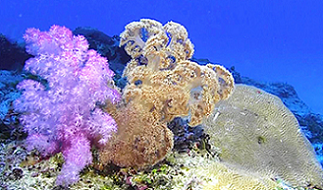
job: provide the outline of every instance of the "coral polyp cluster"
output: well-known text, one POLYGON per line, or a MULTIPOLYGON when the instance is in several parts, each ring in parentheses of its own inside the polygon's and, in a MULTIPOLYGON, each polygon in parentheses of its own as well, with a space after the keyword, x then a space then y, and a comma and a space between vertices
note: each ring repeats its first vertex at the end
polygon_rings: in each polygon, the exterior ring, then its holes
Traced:
POLYGON ((22 95, 14 103, 15 111, 21 113, 20 117, 20 121, 28 135, 26 142, 26 146, 29 150, 36 149, 44 156, 51 156, 62 151, 65 161, 61 174, 57 180, 57 184, 64 185, 68 185, 77 181, 79 172, 86 166, 92 163, 92 158, 91 147, 95 141, 98 145, 104 145, 110 137, 117 129, 114 119, 100 108, 107 101, 115 104, 120 98, 120 94, 114 87, 112 79, 114 73, 110 70, 106 59, 102 57, 94 50, 88 50, 88 41, 82 36, 74 36, 70 30, 64 27, 53 25, 47 33, 34 28, 29 28, 24 36, 26 43, 26 51, 34 56, 34 57, 27 60, 24 68, 27 73, 32 75, 31 79, 24 80, 17 85, 17 88, 22 91, 22 95))

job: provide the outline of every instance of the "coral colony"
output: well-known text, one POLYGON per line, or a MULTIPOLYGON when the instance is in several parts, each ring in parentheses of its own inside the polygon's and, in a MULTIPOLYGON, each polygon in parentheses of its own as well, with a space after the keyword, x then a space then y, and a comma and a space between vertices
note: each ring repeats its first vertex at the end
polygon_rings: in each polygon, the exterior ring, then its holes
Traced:
MULTIPOLYGON (((119 107, 119 111, 114 115, 119 129, 114 139, 108 142, 105 147, 100 150, 100 157, 102 164, 111 162, 117 165, 125 167, 137 167, 141 168, 146 166, 155 164, 166 156, 173 146, 173 134, 167 127, 167 123, 174 119, 175 117, 190 116, 190 125, 195 126, 201 123, 204 116, 209 115, 214 107, 216 102, 229 96, 233 89, 234 83, 233 78, 229 72, 222 66, 210 64, 203 66, 189 60, 193 54, 193 46, 184 27, 178 23, 170 22, 164 26, 155 20, 143 19, 139 22, 133 22, 127 25, 125 30, 121 35, 120 45, 125 46, 125 50, 132 58, 125 68, 123 75, 127 77, 129 83, 126 86, 123 91, 123 99, 127 105, 119 107)), ((114 111, 107 110, 110 114, 114 111)))
POLYGON ((78 174, 84 167, 92 162, 92 154, 90 150, 93 140, 97 140, 99 145, 104 145, 108 140, 112 133, 118 129, 114 120, 109 114, 102 111, 101 107, 107 101, 114 103, 120 100, 120 95, 118 91, 108 85, 112 82, 113 73, 108 66, 107 60, 99 55, 95 50, 88 50, 88 44, 86 39, 82 36, 73 36, 72 32, 67 28, 53 25, 48 32, 42 32, 37 29, 32 28, 27 30, 24 36, 27 52, 35 56, 26 62, 24 69, 32 74, 40 77, 41 79, 46 80, 46 84, 34 80, 28 79, 21 82, 17 88, 22 90, 22 96, 14 102, 14 109, 22 114, 20 120, 28 134, 26 142, 27 148, 30 150, 34 148, 41 152, 43 156, 50 156, 62 151, 65 161, 61 173, 57 180, 57 184, 70 184, 78 181, 78 174))
MULTIPOLYGON (((35 149, 45 158, 62 152, 64 160, 61 171, 56 180, 56 185, 68 186, 78 182, 81 170, 90 165, 94 159, 98 170, 110 164, 120 167, 131 167, 137 170, 150 168, 169 155, 169 160, 177 153, 171 151, 174 146, 174 133, 166 126, 179 117, 185 117, 190 127, 201 125, 210 136, 204 145, 209 153, 217 146, 217 154, 211 154, 221 161, 212 158, 215 163, 198 161, 204 157, 192 157, 190 161, 200 163, 199 167, 191 167, 189 176, 197 174, 201 176, 186 184, 180 189, 188 189, 192 181, 206 179, 202 184, 207 189, 220 189, 224 188, 241 189, 273 189, 279 185, 274 179, 282 179, 296 186, 323 187, 322 180, 323 172, 315 157, 313 149, 299 131, 299 126, 293 115, 278 98, 257 89, 235 85, 232 74, 222 66, 213 64, 199 65, 191 60, 194 50, 185 28, 178 23, 170 22, 164 25, 148 18, 126 25, 124 32, 120 36, 120 45, 131 57, 122 74, 128 82, 122 90, 115 86, 113 79, 114 73, 109 67, 108 61, 94 50, 89 50, 89 44, 83 35, 74 36, 70 30, 65 27, 53 25, 47 33, 34 28, 29 28, 24 36, 27 52, 34 56, 26 61, 24 69, 28 76, 16 86, 23 93, 13 104, 16 112, 20 113, 20 123, 28 134, 25 144, 28 151, 35 149), (231 169, 225 165, 229 164, 231 169), (237 171, 232 167, 236 166, 237 171), (302 180, 297 179, 301 176, 302 180)), ((130 178, 126 178, 126 184, 134 183, 130 178)), ((179 156, 175 159, 179 164, 182 156, 179 156)), ((184 158, 181 165, 189 165, 184 158)), ((142 186, 144 190, 148 186, 142 186)))

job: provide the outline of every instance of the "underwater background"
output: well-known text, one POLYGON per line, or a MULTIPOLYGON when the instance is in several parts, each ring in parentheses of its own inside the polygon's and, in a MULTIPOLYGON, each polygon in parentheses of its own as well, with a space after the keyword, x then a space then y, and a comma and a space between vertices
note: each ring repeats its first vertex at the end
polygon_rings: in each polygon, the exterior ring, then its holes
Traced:
POLYGON ((0 189, 103 189, 121 189, 134 190, 157 189, 286 189, 323 190, 323 75, 323 1, 314 0, 276 1, 237 0, 165 1, 122 1, 103 0, 82 1, 0 0, 0 189))
POLYGON ((163 23, 174 21, 180 23, 186 27, 195 46, 195 52, 194 57, 201 58, 206 58, 213 62, 222 64, 227 67, 235 66, 238 71, 245 75, 257 80, 276 82, 286 82, 294 86, 299 96, 314 112, 323 114, 323 77, 321 73, 323 69, 323 36, 323 2, 319 0, 306 1, 304 0, 264 1, 248 0, 244 1, 234 0, 223 1, 219 0, 184 1, 143 1, 139 0, 129 1, 120 0, 116 1, 109 0, 103 1, 98 0, 88 1, 72 1, 56 0, 50 1, 32 0, 14 0, 10 1, 0 0, 1 9, 0 16, 1 23, 0 32, 15 40, 20 39, 27 28, 32 27, 46 30, 53 24, 62 25, 72 29, 82 26, 94 27, 110 36, 120 34, 127 23, 144 18, 151 18, 163 23))

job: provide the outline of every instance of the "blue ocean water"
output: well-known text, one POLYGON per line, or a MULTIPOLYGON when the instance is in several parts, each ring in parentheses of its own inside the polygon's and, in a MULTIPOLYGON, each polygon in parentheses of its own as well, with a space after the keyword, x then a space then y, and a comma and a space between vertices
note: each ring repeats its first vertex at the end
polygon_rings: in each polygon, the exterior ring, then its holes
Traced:
POLYGON ((220 0, 200 0, 164 1, 158 0, 154 1, 134 0, 130 1, 122 0, 115 1, 109 0, 76 1, 56 0, 49 1, 35 0, 0 0, 0 32, 15 40, 22 40, 22 35, 27 28, 34 27, 47 31, 52 24, 63 25, 73 30, 79 26, 88 26, 96 28, 110 35, 118 35, 123 31, 126 24, 142 18, 151 18, 159 21, 164 24, 172 20, 185 26, 189 33, 189 37, 195 46, 195 58, 207 58, 213 62, 222 64, 227 67, 233 66, 244 75, 257 80, 272 82, 286 82, 294 86, 300 97, 314 112, 323 114, 323 53, 323 1, 319 0, 308 1, 304 0, 284 0, 280 1, 266 0, 262 1, 254 0, 230 0, 226 1, 220 0))

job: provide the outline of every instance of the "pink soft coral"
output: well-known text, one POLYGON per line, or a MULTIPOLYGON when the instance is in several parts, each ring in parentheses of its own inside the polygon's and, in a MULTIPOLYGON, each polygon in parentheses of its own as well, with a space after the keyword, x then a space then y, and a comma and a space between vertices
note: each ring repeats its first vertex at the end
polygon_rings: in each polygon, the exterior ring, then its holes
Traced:
POLYGON ((49 156, 62 151, 65 161, 62 170, 56 181, 58 185, 68 185, 78 181, 78 175, 81 170, 92 162, 92 155, 90 149, 93 141, 97 141, 98 146, 106 143, 111 135, 117 128, 115 121, 110 115, 102 111, 101 107, 108 101, 115 103, 120 100, 120 94, 114 87, 112 78, 115 74, 109 68, 106 59, 93 50, 88 50, 88 41, 82 36, 74 36, 68 28, 54 25, 48 32, 42 32, 37 29, 33 28, 27 30, 24 36, 27 52, 36 57, 27 60, 24 69, 28 72, 39 77, 41 80, 35 80, 27 79, 18 84, 17 88, 22 90, 22 96, 14 102, 15 110, 21 113, 20 121, 28 134, 26 145, 29 150, 35 148, 45 156, 49 156))

